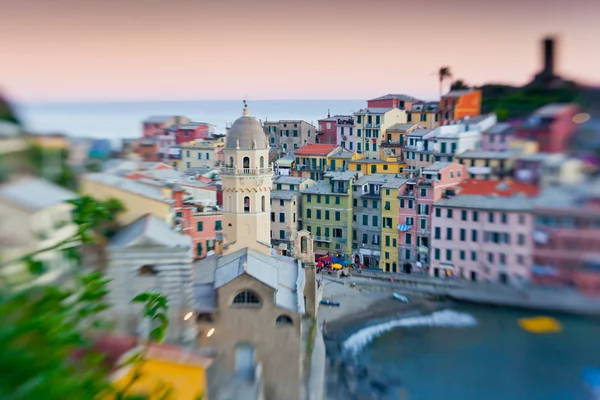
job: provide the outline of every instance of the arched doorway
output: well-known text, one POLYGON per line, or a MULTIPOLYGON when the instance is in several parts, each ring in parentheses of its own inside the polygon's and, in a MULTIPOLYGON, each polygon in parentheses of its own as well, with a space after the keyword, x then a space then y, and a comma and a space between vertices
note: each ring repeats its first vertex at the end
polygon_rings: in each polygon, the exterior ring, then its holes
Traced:
POLYGON ((260 159, 260 165, 259 163, 260 168, 264 168, 264 156, 261 156, 260 159))
POLYGON ((249 213, 250 211, 250 198, 249 196, 245 196, 244 199, 244 211, 245 213, 249 213))
POLYGON ((246 157, 243 158, 243 168, 245 169, 249 169, 250 167, 250 158, 246 156, 246 157))
POLYGON ((261 198, 261 211, 264 212, 266 211, 266 198, 267 197, 263 196, 261 198))

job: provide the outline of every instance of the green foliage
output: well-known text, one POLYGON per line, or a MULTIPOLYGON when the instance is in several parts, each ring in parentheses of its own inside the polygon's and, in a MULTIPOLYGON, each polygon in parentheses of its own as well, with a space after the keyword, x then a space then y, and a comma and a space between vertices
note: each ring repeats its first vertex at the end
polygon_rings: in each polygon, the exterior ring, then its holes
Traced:
MULTIPOLYGON (((46 272, 45 264, 37 257, 49 251, 60 251, 74 266, 79 266, 81 260, 80 243, 94 243, 95 230, 113 219, 115 213, 123 210, 123 206, 117 201, 98 202, 87 195, 69 202, 74 205, 73 220, 77 227, 76 235, 52 246, 24 256, 9 263, 22 261, 27 267, 27 278, 16 285, 10 280, 0 281, 0 398, 8 400, 67 399, 92 399, 112 395, 119 399, 144 398, 127 395, 127 391, 133 385, 134 379, 122 390, 117 391, 112 387, 108 378, 108 367, 102 364, 104 356, 93 351, 91 337, 106 330, 107 325, 100 314, 110 307, 105 298, 109 292, 106 279, 100 273, 82 274, 74 270, 74 278, 66 285, 51 284, 43 286, 32 284, 34 280, 46 272)), ((144 315, 152 321, 152 328, 143 351, 130 360, 131 365, 139 372, 148 348, 153 341, 161 341, 166 333, 168 301, 164 296, 151 292, 143 292, 132 301, 145 304, 144 315)), ((171 398, 172 391, 166 386, 155 393, 159 398, 171 398)), ((137 372, 135 379, 140 379, 137 372)))
POLYGON ((28 161, 35 175, 42 176, 57 184, 66 188, 73 189, 77 188, 77 177, 75 173, 68 163, 69 151, 65 149, 58 149, 44 148, 37 145, 31 145, 27 154, 28 161))
POLYGON ((464 80, 458 79, 451 84, 450 90, 465 90, 470 88, 465 82, 464 80))

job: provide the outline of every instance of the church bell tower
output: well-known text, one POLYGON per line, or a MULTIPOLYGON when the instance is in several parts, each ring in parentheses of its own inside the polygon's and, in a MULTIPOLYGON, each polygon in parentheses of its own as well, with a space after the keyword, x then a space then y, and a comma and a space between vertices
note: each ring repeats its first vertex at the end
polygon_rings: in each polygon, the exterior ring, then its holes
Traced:
POLYGON ((273 170, 268 161, 269 147, 267 138, 260 123, 254 118, 250 116, 249 110, 244 100, 243 116, 235 121, 226 136, 226 145, 223 151, 225 165, 221 171, 223 198, 224 243, 225 241, 224 255, 243 248, 250 248, 271 256, 270 233, 270 193, 272 185, 273 170))

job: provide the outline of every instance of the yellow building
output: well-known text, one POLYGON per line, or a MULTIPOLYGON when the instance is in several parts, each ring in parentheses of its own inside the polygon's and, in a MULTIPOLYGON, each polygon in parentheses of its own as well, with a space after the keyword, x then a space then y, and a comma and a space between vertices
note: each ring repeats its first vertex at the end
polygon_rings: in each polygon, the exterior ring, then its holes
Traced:
POLYGON ((440 125, 439 120, 439 102, 428 102, 424 103, 413 104, 412 108, 407 117, 408 123, 417 124, 422 127, 428 129, 434 129, 440 125))
POLYGON ((513 176, 514 166, 518 157, 522 154, 522 150, 491 151, 469 150, 455 156, 456 162, 465 165, 470 178, 485 179, 502 179, 513 176))
POLYGON ((398 174, 402 173, 405 167, 405 163, 401 162, 399 157, 392 153, 390 149, 381 149, 378 159, 370 159, 364 158, 352 160, 348 162, 348 171, 361 172, 366 175, 369 175, 377 173, 382 174, 398 174))
POLYGON ((378 146, 386 137, 386 131, 388 127, 398 123, 407 123, 407 112, 396 108, 365 108, 354 113, 354 130, 356 133, 356 151, 366 157, 371 158, 377 157, 380 150, 378 146))
POLYGON ((299 149, 295 153, 295 169, 292 173, 293 176, 312 179, 316 181, 323 180, 324 173, 328 171, 348 170, 350 162, 360 157, 357 153, 351 152, 335 144, 310 144, 299 149))
POLYGON ((181 160, 178 166, 183 169, 187 169, 197 167, 202 167, 207 166, 214 167, 219 162, 217 155, 220 149, 221 151, 225 145, 224 137, 214 139, 199 139, 181 144, 181 160))
POLYGON ((111 199, 117 199, 121 201, 126 210, 118 215, 118 222, 123 225, 128 224, 147 214, 152 214, 168 222, 172 222, 172 190, 167 187, 162 187, 146 184, 122 177, 105 173, 94 173, 90 174, 84 174, 80 179, 80 188, 82 194, 91 196, 98 200, 105 201, 111 199))
POLYGON ((381 143, 381 148, 388 149, 392 152, 391 153, 399 157, 403 156, 402 155, 402 150, 408 142, 406 136, 416 130, 421 129, 419 125, 412 123, 398 123, 391 126, 386 130, 386 134, 381 143))
MULTIPOLYGON (((170 391, 169 399, 186 400, 195 400, 203 396, 207 399, 207 384, 206 371, 213 360, 175 346, 157 345, 152 345, 149 350, 145 361, 140 367, 141 376, 131 387, 127 393, 133 395, 146 396, 150 399, 159 399, 166 391, 170 391)), ((130 366, 117 370, 112 376, 113 386, 117 389, 123 389, 131 380, 135 370, 130 366)), ((141 349, 134 349, 120 357, 122 362, 141 349)), ((109 396, 107 400, 114 397, 109 396)))
POLYGON ((398 272, 398 221, 399 211, 398 188, 408 181, 400 178, 388 181, 382 186, 381 190, 382 210, 381 246, 380 269, 387 272, 398 272))
POLYGON ((47 149, 68 149, 70 145, 69 139, 65 135, 59 134, 50 134, 46 135, 40 135, 30 136, 29 138, 31 145, 36 146, 47 149))

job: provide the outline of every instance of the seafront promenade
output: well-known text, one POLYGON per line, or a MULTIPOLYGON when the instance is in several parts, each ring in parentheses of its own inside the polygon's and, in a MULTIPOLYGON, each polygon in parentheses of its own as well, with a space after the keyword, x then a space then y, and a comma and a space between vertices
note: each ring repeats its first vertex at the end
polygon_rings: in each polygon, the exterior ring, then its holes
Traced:
POLYGON ((355 287, 370 291, 399 292, 399 293, 450 298, 454 300, 501 306, 505 306, 538 310, 570 313, 583 315, 600 316, 600 298, 584 296, 580 292, 564 287, 557 288, 533 286, 528 284, 518 287, 493 283, 442 279, 419 275, 392 274, 361 270, 358 274, 353 271, 352 276, 345 278, 334 278, 327 274, 323 275, 324 279, 342 284, 346 286, 355 287))

